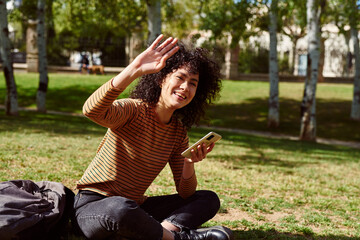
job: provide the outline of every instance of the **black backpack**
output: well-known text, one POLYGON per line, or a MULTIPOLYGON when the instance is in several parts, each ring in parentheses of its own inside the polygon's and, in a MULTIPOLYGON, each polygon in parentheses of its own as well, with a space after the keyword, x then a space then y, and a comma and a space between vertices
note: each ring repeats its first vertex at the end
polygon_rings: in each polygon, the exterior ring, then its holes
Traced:
POLYGON ((0 239, 4 240, 11 239, 39 239, 43 240, 48 239, 67 239, 67 229, 69 225, 69 220, 73 213, 74 193, 68 188, 61 183, 47 181, 37 182, 36 183, 29 180, 14 180, 0 183, 0 239))

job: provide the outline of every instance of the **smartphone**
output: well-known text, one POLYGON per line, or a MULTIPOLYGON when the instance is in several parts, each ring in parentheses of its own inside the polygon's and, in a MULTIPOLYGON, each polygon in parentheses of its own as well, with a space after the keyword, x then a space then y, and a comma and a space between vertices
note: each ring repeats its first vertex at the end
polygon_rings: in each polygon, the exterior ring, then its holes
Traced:
POLYGON ((187 149, 181 154, 182 156, 187 158, 191 158, 191 150, 193 149, 197 150, 197 146, 203 143, 205 143, 207 147, 208 146, 212 143, 216 142, 222 138, 222 136, 214 132, 209 132, 209 133, 204 136, 204 137, 199 140, 194 144, 187 149))

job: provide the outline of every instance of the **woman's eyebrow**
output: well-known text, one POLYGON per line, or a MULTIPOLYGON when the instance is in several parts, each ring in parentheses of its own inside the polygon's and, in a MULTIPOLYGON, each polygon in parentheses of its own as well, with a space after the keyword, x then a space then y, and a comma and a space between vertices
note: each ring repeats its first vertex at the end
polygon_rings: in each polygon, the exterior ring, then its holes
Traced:
POLYGON ((187 77, 191 79, 190 80, 198 82, 198 79, 196 78, 190 78, 190 77, 190 75, 189 74, 185 72, 179 71, 179 75, 180 74, 185 77, 187 77))

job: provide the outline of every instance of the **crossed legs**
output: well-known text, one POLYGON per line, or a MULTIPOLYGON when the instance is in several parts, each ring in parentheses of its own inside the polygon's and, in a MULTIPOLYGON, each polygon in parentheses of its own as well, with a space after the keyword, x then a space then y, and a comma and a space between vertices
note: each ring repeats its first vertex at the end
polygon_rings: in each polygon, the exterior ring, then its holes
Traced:
POLYGON ((76 197, 74 205, 76 222, 83 234, 90 239, 103 239, 115 237, 123 237, 131 239, 146 239, 148 240, 173 239, 173 235, 170 231, 179 231, 185 228, 194 229, 212 218, 217 212, 220 206, 219 200, 217 196, 213 191, 198 191, 192 196, 184 201, 178 194, 170 195, 150 197, 140 206, 133 201, 122 197, 106 197, 96 193, 88 191, 80 191, 76 197))

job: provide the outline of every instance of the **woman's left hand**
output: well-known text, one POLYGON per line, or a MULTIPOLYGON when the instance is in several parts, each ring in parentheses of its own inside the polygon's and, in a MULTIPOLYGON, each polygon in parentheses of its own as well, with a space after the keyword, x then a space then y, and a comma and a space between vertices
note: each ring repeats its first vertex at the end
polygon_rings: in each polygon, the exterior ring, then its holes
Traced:
POLYGON ((185 158, 185 161, 189 163, 194 163, 199 162, 206 158, 206 155, 210 152, 211 152, 215 145, 215 143, 210 144, 212 145, 206 146, 205 144, 199 145, 197 146, 196 150, 194 149, 191 150, 191 158, 185 158))
POLYGON ((157 38, 147 49, 137 56, 134 60, 130 65, 134 65, 134 68, 138 70, 140 75, 156 73, 166 66, 166 60, 172 56, 177 52, 179 48, 176 44, 177 44, 178 40, 177 38, 170 37, 161 43, 163 36, 161 33, 157 38))

